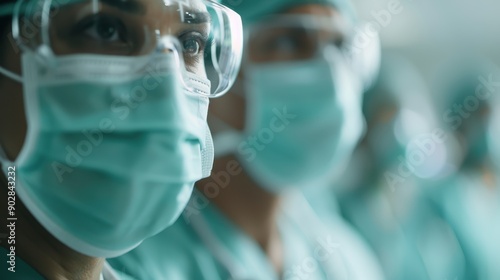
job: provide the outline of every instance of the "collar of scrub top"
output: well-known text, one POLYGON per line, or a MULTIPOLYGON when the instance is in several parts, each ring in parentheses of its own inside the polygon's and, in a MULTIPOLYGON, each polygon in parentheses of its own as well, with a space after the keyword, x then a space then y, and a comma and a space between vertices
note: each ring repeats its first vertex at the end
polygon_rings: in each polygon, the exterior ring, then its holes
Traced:
POLYGON ((120 278, 116 273, 112 267, 111 267, 107 261, 105 261, 103 265, 103 269, 101 274, 100 276, 100 280, 119 280, 120 278))
MULTIPOLYGON (((325 225, 302 193, 298 191, 289 194, 282 205, 283 212, 287 218, 295 224, 307 238, 310 244, 314 244, 315 248, 319 248, 323 246, 318 240, 318 237, 322 237, 331 236, 332 234, 325 225)), ((340 249, 340 243, 335 249, 335 253, 339 259, 339 263, 335 263, 335 266, 327 266, 322 264, 322 261, 316 260, 325 273, 327 273, 328 279, 343 279, 349 275, 350 266, 348 268, 348 263, 346 258, 340 249)))
POLYGON ((264 270, 258 270, 250 269, 254 273, 258 272, 270 279, 278 279, 277 275, 271 278, 268 277, 275 273, 271 265, 267 262, 264 264, 255 261, 256 259, 261 260, 266 260, 265 255, 257 249, 257 245, 251 242, 252 240, 226 220, 222 213, 217 213, 216 209, 207 208, 205 211, 210 211, 209 216, 217 215, 217 219, 227 227, 231 228, 230 232, 235 233, 231 236, 237 239, 234 243, 233 241, 234 246, 225 246, 215 230, 213 230, 213 223, 209 223, 201 214, 191 217, 191 226, 196 234, 219 264, 226 270, 229 275, 229 280, 254 280, 263 278, 255 278, 257 275, 249 275, 249 267, 253 265, 263 265, 264 270), (260 255, 260 258, 248 258, 249 255, 260 255), (235 261, 235 255, 242 258, 241 262, 235 261), (245 249, 251 249, 250 253, 245 249))
MULTIPOLYGON (((246 270, 244 266, 234 261, 233 253, 221 242, 221 240, 211 228, 214 224, 209 224, 206 219, 202 215, 202 214, 191 216, 190 225, 195 233, 220 265, 225 269, 230 276, 230 280, 244 280, 246 279, 251 280, 246 275, 246 270)), ((200 196, 204 195, 195 189, 193 196, 200 196)), ((246 243, 245 240, 238 240, 238 244, 246 243)), ((205 211, 215 211, 216 209, 207 208, 205 211)), ((226 223, 225 219, 219 222, 226 223)), ((214 213, 216 214, 223 215, 220 213, 214 213)), ((230 226, 231 224, 225 226, 230 226)))
MULTIPOLYGON (((317 236, 327 236, 328 232, 302 194, 298 192, 294 192, 286 200, 290 201, 282 209, 286 218, 295 224, 303 233, 307 239, 308 243, 312 244, 316 247, 321 245, 316 239, 317 236), (312 233, 310 228, 318 229, 318 233, 312 233), (300 211, 294 211, 291 209, 300 209, 300 211)), ((208 222, 200 215, 196 215, 191 218, 191 225, 196 234, 202 241, 207 248, 221 265, 225 268, 231 277, 230 279, 235 279, 240 280, 247 279, 245 275, 245 268, 240 264, 234 261, 232 254, 212 230, 208 222)), ((323 265, 319 260, 318 264, 327 275, 338 276, 337 266, 331 267, 323 265)), ((340 258, 344 267, 348 270, 345 258, 339 249, 340 258)))

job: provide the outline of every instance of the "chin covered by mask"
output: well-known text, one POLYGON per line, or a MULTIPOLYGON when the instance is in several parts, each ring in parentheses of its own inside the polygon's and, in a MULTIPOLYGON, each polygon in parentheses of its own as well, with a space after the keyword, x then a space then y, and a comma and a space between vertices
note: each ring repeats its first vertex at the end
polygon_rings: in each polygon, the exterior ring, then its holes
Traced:
MULTIPOLYGON (((28 125, 27 138, 20 154, 14 162, 9 161, 4 154, 1 158, 3 170, 7 176, 10 167, 16 167, 16 192, 32 215, 55 237, 70 248, 86 255, 98 257, 114 257, 131 250, 145 239, 163 230, 177 218, 188 201, 194 184, 198 180, 210 174, 213 158, 213 147, 206 121, 209 98, 187 93, 177 71, 178 67, 172 56, 167 54, 150 57, 110 57, 87 55, 55 58, 58 68, 52 68, 39 61, 33 53, 23 53, 23 75, 24 95, 28 125), (130 69, 141 69, 141 65, 153 65, 158 72, 153 76, 141 70, 129 75, 130 69)), ((208 81, 192 76, 201 82, 193 86, 202 91, 209 92, 208 81)))
POLYGON ((231 147, 227 152, 234 153, 247 172, 264 188, 273 192, 279 192, 293 187, 325 186, 333 175, 344 167, 360 137, 363 127, 361 111, 361 86, 359 81, 342 59, 338 50, 332 48, 315 58, 301 61, 255 64, 249 66, 245 69, 247 110, 246 123, 244 132, 228 131, 215 135, 216 152, 220 146, 231 147))

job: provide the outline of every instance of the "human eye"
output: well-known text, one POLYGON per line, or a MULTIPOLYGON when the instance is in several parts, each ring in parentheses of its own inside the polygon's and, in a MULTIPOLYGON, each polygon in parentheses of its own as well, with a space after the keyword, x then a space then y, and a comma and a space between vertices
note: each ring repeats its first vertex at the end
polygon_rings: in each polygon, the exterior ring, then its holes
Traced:
POLYGON ((183 55, 187 70, 194 73, 198 71, 204 58, 206 48, 212 46, 209 37, 205 32, 197 31, 187 31, 178 36, 178 38, 182 48, 183 55))
POLYGON ((69 36, 69 42, 81 51, 95 53, 105 53, 126 54, 131 51, 132 43, 127 27, 119 17, 103 14, 94 14, 79 21, 72 27, 69 36))
POLYGON ((207 45, 208 40, 207 36, 199 32, 194 31, 190 31, 183 34, 179 36, 179 40, 182 46, 183 52, 185 57, 191 58, 198 57, 202 54, 204 50, 207 45))
POLYGON ((109 43, 112 42, 125 41, 126 35, 126 29, 124 24, 119 19, 109 16, 101 15, 97 14, 85 19, 78 24, 77 29, 89 38, 101 42, 105 42, 109 43))

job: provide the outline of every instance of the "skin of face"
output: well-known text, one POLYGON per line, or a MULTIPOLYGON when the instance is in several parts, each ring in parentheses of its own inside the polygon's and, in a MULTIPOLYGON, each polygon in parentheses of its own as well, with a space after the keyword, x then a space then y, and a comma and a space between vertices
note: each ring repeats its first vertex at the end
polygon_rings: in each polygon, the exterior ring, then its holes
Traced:
MULTIPOLYGON (((221 98, 215 99, 211 101, 209 112, 234 128, 241 131, 244 129, 245 125, 246 103, 244 96, 245 95, 244 88, 244 70, 240 71, 237 83, 242 86, 237 86, 230 90, 230 92, 221 98)), ((335 20, 344 21, 342 15, 334 8, 316 4, 309 4, 307 5, 302 5, 291 9, 284 13, 287 15, 301 15, 310 16, 331 17, 335 20)), ((264 63, 266 61, 258 61, 264 63)))

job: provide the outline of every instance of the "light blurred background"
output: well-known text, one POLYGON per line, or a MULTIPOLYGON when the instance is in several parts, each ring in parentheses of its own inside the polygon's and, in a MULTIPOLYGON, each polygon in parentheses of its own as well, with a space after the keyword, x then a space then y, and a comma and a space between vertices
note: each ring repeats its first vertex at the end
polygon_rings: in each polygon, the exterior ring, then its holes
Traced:
POLYGON ((361 19, 368 22, 373 21, 377 22, 376 16, 388 11, 393 1, 399 3, 401 12, 397 14, 392 14, 388 24, 380 28, 380 33, 383 49, 387 51, 400 53, 416 64, 428 81, 432 81, 436 68, 452 59, 475 52, 483 55, 487 55, 495 59, 499 58, 498 46, 500 42, 500 1, 482 0, 402 0, 398 1, 384 0, 352 0, 361 19))

